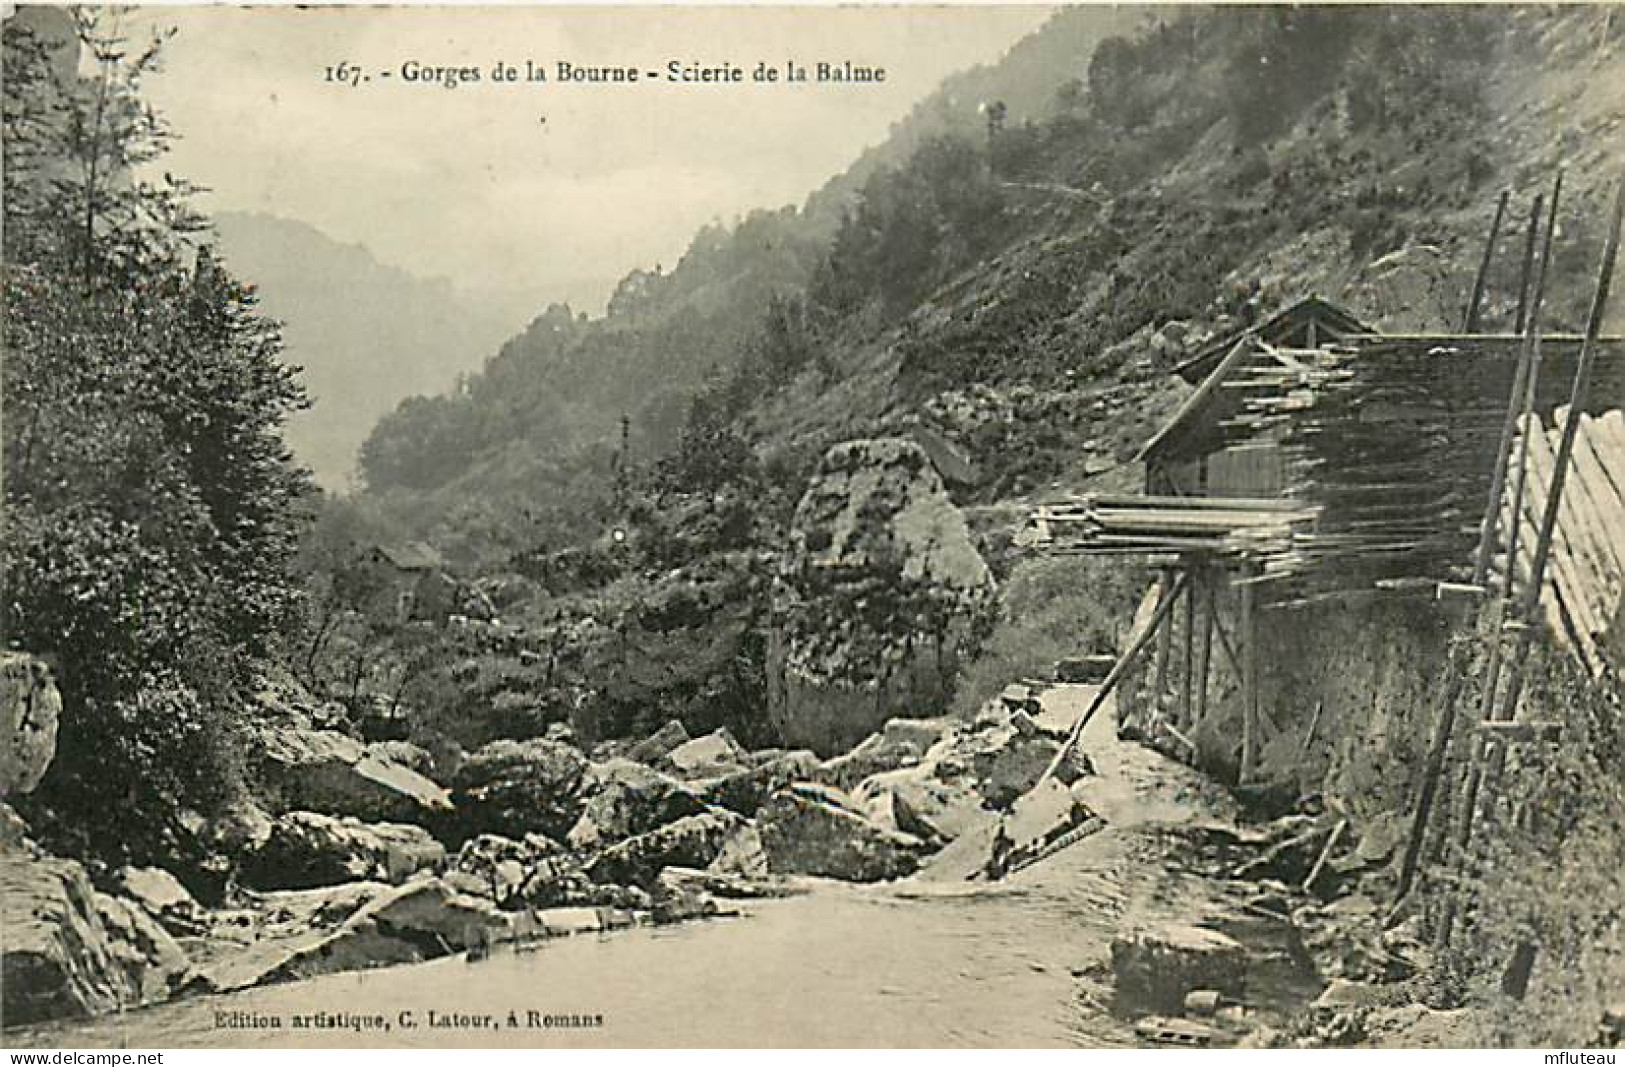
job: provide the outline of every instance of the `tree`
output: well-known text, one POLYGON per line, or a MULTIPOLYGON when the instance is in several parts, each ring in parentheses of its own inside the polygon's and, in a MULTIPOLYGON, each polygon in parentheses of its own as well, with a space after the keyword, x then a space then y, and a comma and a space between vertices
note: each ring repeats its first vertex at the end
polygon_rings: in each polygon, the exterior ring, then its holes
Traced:
POLYGON ((53 657, 65 701, 56 757, 39 789, 19 804, 47 844, 114 857, 172 853, 181 847, 185 809, 208 810, 228 800, 235 786, 237 723, 256 659, 271 654, 295 603, 286 568, 297 535, 297 502, 308 486, 281 441, 282 422, 304 399, 292 369, 281 363, 278 328, 255 313, 252 291, 229 276, 195 240, 201 220, 187 204, 188 185, 171 177, 151 184, 144 172, 167 148, 168 130, 137 94, 140 79, 157 65, 160 41, 133 51, 102 16, 77 14, 60 44, 15 17, 5 23, 5 256, 3 268, 7 362, 4 384, 5 528, 0 622, 8 644, 53 657), (78 78, 75 47, 93 60, 93 76, 78 78))

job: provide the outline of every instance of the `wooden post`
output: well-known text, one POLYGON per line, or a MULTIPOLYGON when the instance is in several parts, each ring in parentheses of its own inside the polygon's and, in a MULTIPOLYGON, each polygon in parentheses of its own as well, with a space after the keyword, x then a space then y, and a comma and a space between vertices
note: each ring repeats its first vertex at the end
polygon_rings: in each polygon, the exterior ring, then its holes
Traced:
MULTIPOLYGON (((1201 613, 1202 623, 1202 639, 1199 650, 1198 685, 1198 701, 1193 726, 1205 720, 1207 713, 1214 631, 1214 619, 1216 612, 1216 580, 1209 572, 1203 572, 1202 583, 1204 609, 1201 613)), ((1194 597, 1195 589, 1186 594, 1194 597)))
POLYGON ((1189 585, 1201 572, 1197 571, 1193 574, 1187 571, 1187 591, 1184 597, 1185 604, 1181 679, 1182 685, 1178 724, 1185 727, 1192 721, 1195 677, 1194 665, 1195 661, 1194 650, 1197 599, 1189 589, 1189 585))
MULTIPOLYGON (((1560 171, 1555 184, 1541 260, 1536 274, 1534 294, 1514 388, 1523 387, 1515 410, 1509 414, 1512 426, 1523 425, 1511 493, 1512 513, 1508 535, 1507 566, 1501 580, 1498 599, 1490 606, 1487 653, 1481 686, 1481 722, 1496 718, 1503 657, 1503 630, 1513 593, 1517 556, 1522 527, 1522 506, 1527 480, 1530 425, 1539 373, 1541 341, 1539 323, 1549 269, 1563 175, 1560 171)), ((1459 843, 1464 850, 1471 840, 1473 813, 1477 805, 1486 748, 1482 741, 1473 741, 1458 816, 1459 843)), ((1481 538, 1481 552, 1485 543, 1481 538)))
POLYGON ((1477 333, 1480 310, 1487 280, 1488 271, 1493 258, 1495 248, 1510 194, 1509 190, 1503 190, 1500 194, 1482 259, 1476 275, 1468 307, 1465 314, 1463 332, 1467 334, 1477 333))
MULTIPOLYGON (((1572 385, 1567 414, 1548 486, 1546 504, 1534 551, 1530 577, 1518 607, 1517 619, 1524 624, 1517 632, 1514 651, 1508 661, 1508 683, 1498 719, 1513 720, 1522 694, 1527 660, 1531 650, 1548 562, 1579 425, 1589 400, 1590 382, 1598 339, 1606 312, 1625 214, 1625 180, 1620 181, 1586 330, 1572 385)), ((1493 782, 1499 774, 1505 758, 1505 746, 1497 746, 1491 751, 1484 776, 1493 782)), ((1463 845, 1470 843, 1479 798, 1474 797, 1474 806, 1464 809, 1463 845)))
MULTIPOLYGON (((1168 676, 1172 651, 1172 628, 1170 623, 1171 613, 1164 613, 1158 627, 1155 666, 1155 705, 1160 713, 1168 691, 1168 676)), ((1161 598, 1171 605, 1174 585, 1174 569, 1165 567, 1161 573, 1161 598)))
POLYGON ((1184 578, 1182 574, 1172 589, 1160 598, 1159 603, 1145 629, 1134 636, 1128 649, 1121 656, 1101 684, 1089 705, 1073 724, 1067 737, 1034 787, 1049 778, 1067 757, 1090 720, 1114 690, 1129 666, 1141 653, 1166 620, 1184 587, 1184 578))
POLYGON ((1522 694, 1523 668, 1536 629, 1532 624, 1538 611, 1553 538, 1579 426, 1589 400, 1590 381, 1599 337, 1606 312, 1625 216, 1625 180, 1621 180, 1616 193, 1614 208, 1583 343, 1571 389, 1567 415, 1550 479, 1545 508, 1536 543, 1530 578, 1521 603, 1520 620, 1526 624, 1518 633, 1512 671, 1502 718, 1510 719, 1522 694))
POLYGON ((1518 302, 1514 332, 1520 335, 1525 331, 1526 316, 1530 294, 1531 273, 1538 236, 1543 194, 1537 194, 1532 203, 1519 280, 1518 302))
MULTIPOLYGON (((1508 402, 1474 561, 1473 584, 1483 586, 1489 574, 1505 488, 1506 471, 1524 397, 1531 396, 1539 345, 1538 323, 1554 241, 1556 214, 1564 177, 1560 170, 1555 181, 1540 265, 1535 278, 1533 299, 1508 402)), ((1447 662, 1444 690, 1436 726, 1430 745, 1400 873, 1396 897, 1403 898, 1410 891, 1421 860, 1424 841, 1443 770, 1473 652, 1472 647, 1465 642, 1456 646, 1447 662)), ((1515 515, 1512 528, 1519 526, 1515 515)), ((1470 779, 1469 790, 1476 790, 1470 779)))
POLYGON ((1243 582, 1240 587, 1244 698, 1240 765, 1238 772, 1238 784, 1243 785, 1248 782, 1254 767, 1259 698, 1258 659, 1258 647, 1256 619, 1256 594, 1252 582, 1243 582))

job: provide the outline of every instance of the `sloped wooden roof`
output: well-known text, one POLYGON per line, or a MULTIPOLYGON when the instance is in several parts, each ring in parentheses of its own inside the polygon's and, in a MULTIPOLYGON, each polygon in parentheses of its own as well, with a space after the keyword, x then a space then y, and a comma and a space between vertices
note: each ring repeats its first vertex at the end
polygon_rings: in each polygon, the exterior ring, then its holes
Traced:
POLYGON ((1310 295, 1282 309, 1263 321, 1229 331, 1209 341, 1194 356, 1175 367, 1174 372, 1192 384, 1200 382, 1209 376, 1238 341, 1252 337, 1271 346, 1312 348, 1353 336, 1376 333, 1347 311, 1318 296, 1310 295))
POLYGON ((396 568, 405 571, 422 571, 439 569, 445 566, 445 562, 437 550, 425 542, 416 541, 403 544, 377 546, 377 550, 382 557, 396 568))

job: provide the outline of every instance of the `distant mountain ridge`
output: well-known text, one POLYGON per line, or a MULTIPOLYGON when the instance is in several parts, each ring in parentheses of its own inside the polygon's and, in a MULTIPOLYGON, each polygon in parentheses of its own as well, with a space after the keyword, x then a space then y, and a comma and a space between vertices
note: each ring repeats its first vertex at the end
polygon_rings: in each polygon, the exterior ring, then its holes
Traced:
POLYGON ((320 484, 335 489, 344 487, 355 468, 358 447, 378 418, 410 395, 440 393, 455 386, 458 376, 477 370, 533 313, 536 301, 525 293, 462 292, 445 279, 427 279, 379 261, 365 246, 340 242, 307 223, 262 213, 220 212, 214 218, 220 255, 235 273, 256 285, 264 312, 283 322, 287 360, 303 368, 303 381, 315 404, 292 420, 286 435, 298 459, 313 469, 320 484))

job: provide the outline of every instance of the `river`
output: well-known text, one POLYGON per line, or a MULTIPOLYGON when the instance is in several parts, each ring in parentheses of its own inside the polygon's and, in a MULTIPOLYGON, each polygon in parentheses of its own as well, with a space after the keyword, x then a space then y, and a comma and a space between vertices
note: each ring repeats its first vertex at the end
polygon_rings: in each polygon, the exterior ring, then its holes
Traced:
MULTIPOLYGON (((1117 740, 1107 713, 1091 724, 1083 742, 1098 770, 1087 799, 1110 823, 1108 829, 996 884, 906 882, 869 888, 823 883, 805 896, 744 903, 740 917, 557 939, 530 953, 501 952, 475 964, 455 958, 178 1001, 125 1015, 8 1034, 33 1047, 439 1046, 911 1046, 1028 1047, 1133 1044, 1133 1029, 1107 1011, 1109 942, 1125 926, 1178 914, 1210 894, 1210 883, 1173 862, 1163 825, 1230 820, 1224 796, 1202 777, 1143 748, 1117 740), (385 1020, 388 1031, 292 1029, 295 1015, 337 1010, 385 1020), (430 1012, 439 1017, 491 1015, 499 1028, 429 1027, 430 1012), (558 1016, 602 1017, 601 1025, 576 1029, 526 1025, 558 1016), (282 1022, 282 1027, 225 1025, 245 1019, 282 1022)), ((1091 689, 1068 686, 1047 694, 1045 716, 1064 724, 1079 708, 1091 689)))

